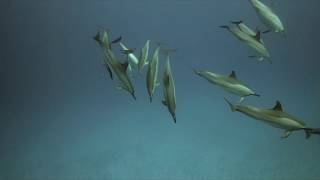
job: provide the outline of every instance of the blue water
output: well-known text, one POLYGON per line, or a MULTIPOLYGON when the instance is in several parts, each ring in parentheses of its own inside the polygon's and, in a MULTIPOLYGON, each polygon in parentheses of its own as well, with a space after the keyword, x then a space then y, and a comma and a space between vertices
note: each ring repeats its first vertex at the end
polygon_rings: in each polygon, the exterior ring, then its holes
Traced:
MULTIPOLYGON (((199 78, 191 71, 190 67, 204 69, 223 74, 228 74, 234 69, 239 79, 247 83, 262 96, 249 98, 243 103, 265 108, 272 108, 276 100, 280 100, 285 111, 302 119, 311 127, 320 127, 319 114, 320 87, 319 62, 319 2, 315 0, 304 1, 298 0, 280 0, 276 2, 275 10, 282 20, 286 28, 286 38, 278 34, 270 33, 263 36, 272 56, 273 64, 261 63, 248 58, 248 49, 228 32, 217 27, 231 20, 242 20, 252 27, 264 28, 248 1, 188 0, 96 0, 92 1, 74 0, 41 1, 3 0, 1 4, 0 78, 1 82, 0 95, 0 180, 45 179, 117 179, 158 180, 265 179, 305 180, 320 179, 320 137, 315 135, 306 141, 303 132, 295 132, 287 139, 280 139, 283 131, 254 120, 239 113, 232 113, 222 97, 226 97, 235 103, 239 98, 231 95, 199 78), (133 100, 128 93, 116 90, 117 81, 111 81, 106 75, 105 69, 101 66, 102 58, 101 51, 92 39, 97 30, 97 25, 110 28, 112 37, 122 36, 125 43, 132 48, 141 48, 147 39, 164 42, 179 50, 172 56, 171 64, 176 86, 177 100, 177 124, 174 124, 168 110, 161 104, 162 96, 162 88, 157 88, 153 104, 149 103, 144 76, 136 76, 133 81, 136 89, 137 102, 133 100)), ((160 58, 160 79, 162 75, 165 58, 160 58)))

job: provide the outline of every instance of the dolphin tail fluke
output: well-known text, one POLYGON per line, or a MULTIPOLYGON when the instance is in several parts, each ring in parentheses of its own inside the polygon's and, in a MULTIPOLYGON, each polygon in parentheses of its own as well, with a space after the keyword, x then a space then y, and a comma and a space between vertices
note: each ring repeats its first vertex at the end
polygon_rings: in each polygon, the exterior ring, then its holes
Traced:
POLYGON ((253 96, 260 97, 262 95, 255 93, 253 94, 251 95, 253 96))
POLYGON ((132 96, 134 100, 137 100, 134 92, 130 94, 132 95, 132 96))
POLYGON ((236 110, 235 104, 234 106, 230 101, 225 98, 223 99, 227 102, 230 107, 232 112, 235 112, 236 110))
POLYGON ((194 68, 190 67, 193 72, 198 75, 200 75, 200 72, 194 68))
POLYGON ((312 134, 315 134, 320 135, 320 128, 304 128, 305 134, 306 139, 310 138, 312 134))

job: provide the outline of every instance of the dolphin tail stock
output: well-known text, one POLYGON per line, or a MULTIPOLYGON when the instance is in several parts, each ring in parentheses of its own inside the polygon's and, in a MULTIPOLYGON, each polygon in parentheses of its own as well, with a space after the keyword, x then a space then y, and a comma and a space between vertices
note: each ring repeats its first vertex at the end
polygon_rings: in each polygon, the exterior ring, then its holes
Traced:
POLYGON ((303 128, 303 129, 305 133, 305 137, 306 139, 310 138, 312 134, 315 134, 320 135, 320 128, 303 128))
POLYGON ((235 112, 236 110, 236 109, 235 105, 231 103, 228 99, 224 97, 224 99, 230 107, 232 112, 235 112))

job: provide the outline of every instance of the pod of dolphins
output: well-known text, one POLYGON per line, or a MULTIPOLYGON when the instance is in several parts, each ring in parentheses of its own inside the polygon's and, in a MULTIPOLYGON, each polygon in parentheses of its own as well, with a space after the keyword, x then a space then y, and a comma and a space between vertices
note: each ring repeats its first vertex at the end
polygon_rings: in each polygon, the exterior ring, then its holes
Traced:
MULTIPOLYGON (((153 97, 156 89, 161 84, 158 79, 159 59, 159 54, 162 49, 166 55, 166 63, 162 79, 163 97, 162 104, 166 106, 172 117, 175 124, 176 122, 176 98, 175 85, 170 63, 170 53, 176 50, 163 48, 159 43, 151 56, 149 53, 151 40, 147 40, 145 44, 140 50, 140 55, 138 59, 134 54, 135 50, 127 47, 123 42, 121 36, 111 41, 109 38, 109 30, 103 29, 99 29, 97 33, 93 38, 96 41, 103 52, 103 63, 111 79, 114 80, 113 73, 120 82, 116 89, 127 91, 136 100, 135 90, 130 78, 133 70, 136 69, 141 75, 145 66, 147 66, 146 79, 146 85, 150 103, 153 101, 153 97), (126 60, 123 64, 117 59, 112 49, 113 44, 120 44, 121 52, 126 56, 126 60)), ((320 135, 320 128, 311 128, 302 121, 284 111, 280 102, 276 100, 276 105, 272 108, 265 109, 252 106, 242 105, 241 104, 247 96, 254 96, 259 97, 261 96, 243 82, 238 79, 235 70, 228 75, 223 75, 205 70, 199 70, 193 69, 194 73, 226 91, 240 97, 239 104, 233 104, 228 99, 224 98, 227 104, 229 105, 232 112, 240 112, 254 119, 262 121, 276 128, 284 129, 282 138, 286 138, 293 132, 301 130, 305 132, 305 136, 307 140, 312 134, 320 135)), ((231 21, 229 25, 222 25, 221 28, 225 28, 230 32, 240 41, 248 46, 252 50, 254 54, 247 56, 251 58, 255 58, 259 61, 267 60, 270 64, 272 63, 270 54, 260 34, 271 32, 284 34, 284 27, 280 19, 272 9, 273 4, 273 0, 271 0, 272 4, 270 7, 266 5, 259 0, 248 0, 257 14, 260 20, 267 29, 261 33, 259 29, 253 30, 242 21, 231 21)))

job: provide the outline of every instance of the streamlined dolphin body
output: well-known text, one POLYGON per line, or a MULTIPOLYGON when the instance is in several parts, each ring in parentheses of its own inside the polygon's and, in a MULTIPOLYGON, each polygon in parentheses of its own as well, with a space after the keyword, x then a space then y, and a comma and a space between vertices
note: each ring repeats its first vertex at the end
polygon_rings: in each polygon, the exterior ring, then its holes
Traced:
POLYGON ((168 54, 164 73, 163 78, 163 86, 164 96, 164 100, 162 101, 163 105, 167 106, 168 109, 171 114, 175 124, 176 122, 176 116, 175 112, 176 108, 176 100, 175 87, 173 78, 171 70, 169 55, 168 54))
POLYGON ((239 25, 227 26, 220 26, 220 27, 228 29, 236 38, 246 44, 254 51, 255 55, 249 57, 254 57, 258 58, 259 61, 263 61, 265 59, 269 60, 270 63, 272 63, 270 59, 270 55, 262 40, 261 41, 260 31, 258 31, 253 37, 247 28, 245 28, 244 24, 237 24, 239 25))
POLYGON ((158 47, 155 51, 151 60, 149 63, 147 73, 146 80, 147 88, 150 100, 150 104, 152 102, 152 98, 155 91, 155 88, 160 84, 157 82, 158 72, 158 64, 159 54, 160 48, 158 47))
POLYGON ((201 77, 202 77, 211 83, 219 86, 225 90, 226 91, 239 96, 241 97, 240 102, 242 102, 243 101, 245 97, 250 96, 259 96, 257 97, 261 96, 257 94, 246 85, 242 82, 237 79, 235 71, 231 71, 233 72, 228 76, 218 74, 207 71, 200 71, 194 70, 195 73, 201 77))
POLYGON ((306 127, 305 123, 302 121, 283 111, 281 103, 277 101, 275 106, 271 109, 263 109, 251 106, 237 105, 235 105, 230 102, 225 98, 226 101, 229 105, 232 111, 237 111, 255 119, 265 122, 276 128, 285 129, 284 134, 281 138, 286 138, 294 131, 304 130, 306 135, 306 138, 308 138, 313 134, 320 134, 320 129, 310 128, 306 127))
POLYGON ((279 17, 273 12, 271 8, 261 2, 262 1, 256 0, 249 0, 252 5, 254 8, 263 24, 271 31, 276 32, 284 32, 284 27, 279 17))
MULTIPOLYGON (((102 49, 111 49, 111 45, 115 43, 117 43, 121 41, 121 36, 110 42, 109 41, 109 37, 108 32, 107 30, 103 30, 102 36, 100 31, 100 29, 95 36, 93 38, 98 44, 102 49)), ((103 64, 108 72, 111 79, 113 80, 113 74, 111 69, 107 62, 104 59, 104 64, 103 64)))
POLYGON ((140 54, 138 65, 138 68, 139 72, 143 72, 142 71, 144 67, 144 66, 148 65, 148 61, 149 51, 150 40, 146 40, 148 41, 146 42, 144 47, 141 49, 140 54))
POLYGON ((123 90, 124 90, 130 93, 134 99, 136 99, 135 94, 134 88, 128 75, 127 72, 128 64, 129 66, 128 62, 122 63, 118 62, 113 53, 111 50, 106 48, 104 51, 105 58, 105 62, 109 65, 107 66, 111 67, 111 68, 118 78, 120 82, 120 85, 116 88, 123 90))

